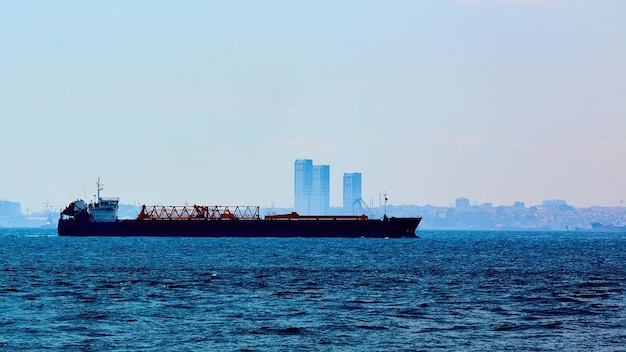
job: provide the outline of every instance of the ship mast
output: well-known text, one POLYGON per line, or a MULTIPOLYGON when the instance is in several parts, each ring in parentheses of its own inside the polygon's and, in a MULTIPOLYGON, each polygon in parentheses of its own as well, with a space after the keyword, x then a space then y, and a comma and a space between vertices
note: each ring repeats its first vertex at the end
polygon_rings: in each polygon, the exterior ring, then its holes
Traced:
POLYGON ((386 212, 387 206, 387 202, 388 200, 386 190, 383 195, 384 195, 384 219, 388 218, 387 217, 386 212))
POLYGON ((100 191, 104 189, 103 186, 104 186, 100 181, 101 177, 98 177, 97 183, 97 202, 101 201, 100 200, 100 191))

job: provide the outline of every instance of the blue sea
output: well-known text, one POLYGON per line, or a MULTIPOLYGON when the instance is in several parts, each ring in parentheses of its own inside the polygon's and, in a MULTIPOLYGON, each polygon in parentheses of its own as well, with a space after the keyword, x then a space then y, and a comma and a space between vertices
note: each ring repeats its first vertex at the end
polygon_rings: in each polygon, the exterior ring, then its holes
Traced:
POLYGON ((45 350, 84 351, 264 351, 580 351, 623 351, 626 347, 626 234, 582 232, 504 232, 420 231, 417 239, 375 239, 95 238, 57 237, 55 229, 0 229, 0 351, 45 350))

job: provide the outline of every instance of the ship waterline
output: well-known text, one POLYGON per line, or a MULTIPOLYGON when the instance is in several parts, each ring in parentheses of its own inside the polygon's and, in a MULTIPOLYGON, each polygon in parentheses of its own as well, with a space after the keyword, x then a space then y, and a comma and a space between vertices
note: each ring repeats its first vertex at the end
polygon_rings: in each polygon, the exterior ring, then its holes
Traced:
POLYGON ((338 218, 334 219, 294 218, 286 220, 259 219, 255 220, 119 220, 108 222, 92 222, 87 220, 67 219, 60 219, 58 225, 58 235, 63 236, 150 236, 173 237, 378 237, 383 238, 416 237, 415 231, 420 222, 421 218, 392 218, 358 220, 338 218))

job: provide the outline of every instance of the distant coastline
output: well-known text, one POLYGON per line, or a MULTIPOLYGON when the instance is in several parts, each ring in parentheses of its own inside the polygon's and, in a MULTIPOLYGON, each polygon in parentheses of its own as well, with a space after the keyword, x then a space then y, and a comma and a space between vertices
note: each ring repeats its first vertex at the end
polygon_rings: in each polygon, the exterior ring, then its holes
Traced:
MULTIPOLYGON (((540 205, 527 207, 522 203, 518 202, 510 206, 493 206, 488 203, 477 205, 470 205, 461 198, 461 202, 452 207, 408 205, 386 205, 386 215, 399 217, 416 216, 422 216, 423 219, 418 229, 448 230, 508 230, 559 231, 593 231, 592 223, 617 226, 622 226, 626 224, 626 207, 609 207, 597 206, 586 208, 579 208, 569 205, 564 201, 547 201, 540 205)), ((60 211, 54 210, 24 214, 20 211, 19 202, 0 201, 0 227, 55 227, 60 211)), ((120 204, 119 215, 124 218, 135 218, 141 209, 139 205, 120 204)), ((362 210, 364 214, 374 218, 382 217, 385 211, 385 207, 373 207, 362 210)), ((261 208, 261 215, 292 212, 294 208, 261 208)), ((330 207, 330 212, 340 213, 343 209, 339 207, 330 207)))

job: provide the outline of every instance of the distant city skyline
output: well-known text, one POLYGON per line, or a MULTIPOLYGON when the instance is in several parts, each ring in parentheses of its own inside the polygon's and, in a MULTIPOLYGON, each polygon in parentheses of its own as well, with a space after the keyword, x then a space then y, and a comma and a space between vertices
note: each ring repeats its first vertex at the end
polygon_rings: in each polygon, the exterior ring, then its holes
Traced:
MULTIPOLYGON (((569 202, 565 199, 544 199, 538 203, 528 204, 521 200, 512 202, 511 204, 499 204, 488 201, 481 202, 464 197, 457 197, 446 204, 441 205, 437 205, 425 203, 413 203, 409 204, 393 203, 387 203, 391 206, 408 206, 425 207, 429 206, 440 207, 445 207, 459 209, 466 209, 470 207, 484 206, 495 207, 512 207, 517 208, 538 207, 552 207, 565 205, 579 209, 590 208, 595 206, 603 208, 626 208, 623 202, 617 205, 607 205, 581 206, 569 202)), ((20 200, 4 199, 0 199, 0 213, 22 214, 48 212, 57 212, 70 203, 51 203, 46 207, 39 209, 25 208, 20 200)), ((369 199, 369 202, 361 198, 368 207, 378 208, 384 206, 384 201, 385 195, 381 193, 379 198, 375 203, 373 198, 369 199)), ((260 207, 269 209, 273 208, 290 209, 296 209, 295 203, 292 206, 278 207, 272 205, 262 206, 260 207)), ((345 209, 348 202, 344 202, 340 205, 330 205, 330 208, 339 209, 345 209)), ((139 203, 123 202, 119 204, 140 206, 145 203, 139 203)), ((356 173, 344 173, 344 179, 346 175, 352 175, 356 173)), ((347 194, 345 185, 344 183, 343 192, 347 194)), ((87 202, 95 200, 87 198, 87 202)))
POLYGON ((58 2, 5 2, 0 13, 0 77, 0 166, 0 199, 20 201, 23 209, 40 210, 82 198, 91 201, 98 176, 105 182, 104 196, 113 196, 128 204, 248 204, 286 208, 293 206, 293 160, 305 156, 336 168, 330 176, 330 207, 342 207, 342 172, 357 170, 365 176, 361 194, 365 203, 377 205, 386 191, 390 204, 452 205, 459 196, 480 204, 510 205, 519 200, 531 206, 547 199, 565 199, 574 206, 621 206, 626 194, 626 135, 626 0, 563 0, 319 1, 227 2, 190 0, 182 3, 141 0, 126 2, 90 2, 71 0, 58 2))
MULTIPOLYGON (((297 159, 294 163, 294 210, 302 215, 331 215, 329 195, 331 190, 330 183, 330 165, 315 165, 312 159, 297 159)), ((362 195, 362 174, 357 172, 351 173, 343 173, 342 184, 341 184, 343 196, 341 214, 352 215, 362 214, 364 210, 362 195)))
MULTIPOLYGON (((373 218, 381 218, 385 213, 389 216, 419 216, 423 218, 420 226, 421 230, 435 229, 496 230, 521 230, 525 229, 559 231, 623 231, 623 226, 626 226, 626 207, 597 207, 581 208, 572 206, 562 199, 544 200, 541 205, 533 205, 526 207, 523 202, 516 202, 512 205, 496 206, 488 202, 479 204, 467 198, 458 197, 452 207, 425 205, 394 205, 365 207, 351 211, 352 214, 364 214, 373 218)), ((0 227, 54 227, 59 214, 53 209, 44 212, 24 213, 20 212, 20 203, 0 200, 0 227)), ((141 209, 139 204, 120 204, 119 214, 123 218, 135 218, 141 209)), ((292 211, 288 208, 273 208, 260 208, 263 215, 292 211)), ((331 214, 340 214, 345 211, 345 207, 331 207, 331 214)))

